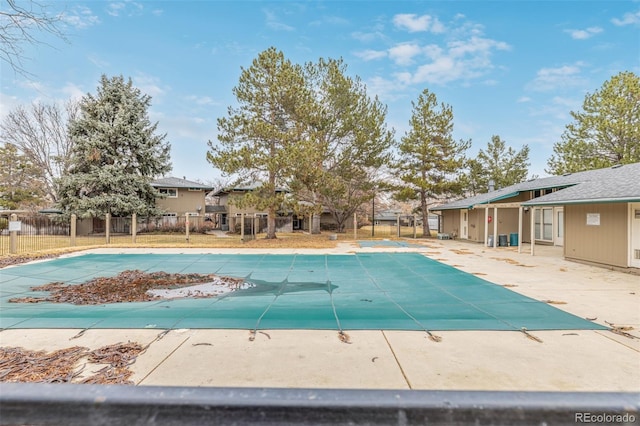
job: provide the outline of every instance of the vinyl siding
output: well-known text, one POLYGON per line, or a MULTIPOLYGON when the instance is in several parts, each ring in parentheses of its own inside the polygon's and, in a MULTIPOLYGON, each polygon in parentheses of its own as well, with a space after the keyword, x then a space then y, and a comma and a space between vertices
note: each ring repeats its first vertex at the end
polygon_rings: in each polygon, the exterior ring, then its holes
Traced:
POLYGON ((593 204, 565 205, 565 258, 623 267, 627 267, 628 255, 627 251, 628 243, 628 203, 615 203, 610 204, 593 204), (600 215, 600 226, 586 225, 588 213, 596 213, 600 215))

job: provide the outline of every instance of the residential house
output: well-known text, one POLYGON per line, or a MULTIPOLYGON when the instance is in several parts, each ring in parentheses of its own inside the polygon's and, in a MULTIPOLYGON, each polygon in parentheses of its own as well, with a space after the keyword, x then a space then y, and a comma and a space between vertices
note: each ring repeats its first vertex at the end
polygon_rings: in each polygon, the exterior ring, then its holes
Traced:
MULTIPOLYGON (((195 218, 191 220, 205 222, 205 195, 213 189, 211 186, 175 177, 168 177, 155 180, 151 184, 165 197, 156 199, 156 205, 164 212, 162 219, 153 221, 155 225, 174 225, 178 222, 178 218, 188 215, 195 218)), ((85 235, 105 232, 105 218, 100 218, 78 220, 77 231, 78 235, 85 235)), ((111 232, 126 233, 130 232, 130 218, 112 218, 111 223, 111 232)), ((145 218, 137 218, 141 220, 145 218)))
POLYGON ((165 212, 164 217, 170 217, 183 216, 187 215, 204 217, 206 202, 205 200, 206 194, 214 189, 213 187, 184 179, 173 177, 166 177, 154 181, 150 184, 159 191, 164 197, 156 200, 156 205, 165 212))
POLYGON ((621 268, 640 268, 640 162, 606 168, 531 180, 494 191, 459 200, 429 209, 442 215, 443 231, 462 239, 496 245, 532 243, 532 253, 536 244, 549 244, 563 247, 565 258, 621 268))
MULTIPOLYGON (((266 227, 267 211, 251 206, 243 207, 239 207, 232 202, 233 198, 242 196, 259 188, 260 183, 255 183, 247 185, 224 188, 219 190, 211 195, 217 199, 217 206, 209 206, 209 211, 217 216, 215 220, 221 230, 226 231, 234 231, 240 224, 241 219, 244 215, 246 221, 250 219, 246 226, 258 228, 256 232, 262 232, 266 227)), ((290 232, 294 229, 293 212, 281 212, 277 221, 276 226, 278 232, 290 232)), ((282 193, 288 193, 289 191, 283 188, 277 188, 276 191, 282 193)))

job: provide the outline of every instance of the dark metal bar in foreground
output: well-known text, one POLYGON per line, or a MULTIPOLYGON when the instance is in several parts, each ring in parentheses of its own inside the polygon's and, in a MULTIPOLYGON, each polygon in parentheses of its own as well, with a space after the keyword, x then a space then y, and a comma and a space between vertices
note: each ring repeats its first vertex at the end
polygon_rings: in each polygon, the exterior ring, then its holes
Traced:
POLYGON ((467 425, 502 425, 611 424, 613 420, 623 420, 618 424, 640 424, 640 393, 507 392, 375 390, 285 389, 124 386, 53 384, 25 384, 3 383, 0 387, 0 424, 36 425, 188 425, 226 424, 249 425, 259 424, 288 425, 467 425))

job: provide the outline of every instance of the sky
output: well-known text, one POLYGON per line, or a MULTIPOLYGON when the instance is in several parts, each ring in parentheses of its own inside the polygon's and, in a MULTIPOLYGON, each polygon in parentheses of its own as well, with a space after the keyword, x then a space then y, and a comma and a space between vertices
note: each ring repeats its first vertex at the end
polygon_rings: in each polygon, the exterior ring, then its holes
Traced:
POLYGON ((472 158, 496 135, 517 151, 527 144, 530 149, 530 175, 546 176, 547 162, 566 125, 574 121, 569 112, 581 110, 585 95, 600 89, 605 81, 624 70, 640 74, 640 0, 504 1, 329 1, 176 1, 40 1, 50 13, 61 16, 66 41, 43 32, 34 34, 41 43, 23 46, 25 58, 23 64, 31 76, 16 74, 5 62, 0 63, 0 121, 14 108, 34 102, 55 103, 96 93, 101 75, 130 77, 136 87, 152 98, 149 116, 170 144, 173 169, 169 175, 208 183, 222 176, 206 159, 207 141, 217 142, 217 119, 226 116, 228 107, 236 105, 232 90, 237 84, 242 68, 248 68, 259 53, 273 46, 294 63, 316 62, 320 58, 343 58, 348 75, 361 77, 371 97, 376 96, 388 107, 387 127, 394 129, 397 141, 408 131, 413 103, 425 88, 436 95, 439 102, 451 106, 454 118, 453 138, 473 141, 468 154, 472 158))

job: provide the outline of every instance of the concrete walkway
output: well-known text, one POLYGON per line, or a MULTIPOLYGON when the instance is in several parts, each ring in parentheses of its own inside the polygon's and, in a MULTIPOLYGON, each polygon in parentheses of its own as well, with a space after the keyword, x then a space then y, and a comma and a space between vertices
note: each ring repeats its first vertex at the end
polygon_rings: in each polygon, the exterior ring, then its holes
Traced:
POLYGON ((5 330, 0 333, 0 344, 47 351, 79 345, 93 349, 109 344, 133 341, 149 346, 131 367, 134 372, 133 380, 139 385, 395 389, 518 390, 529 391, 640 391, 640 276, 564 261, 561 257, 561 248, 536 246, 536 256, 530 256, 526 247, 520 255, 515 248, 490 248, 458 241, 431 241, 418 248, 360 248, 350 243, 341 243, 334 249, 321 250, 309 249, 257 250, 239 249, 97 249, 89 252, 110 253, 137 253, 160 252, 189 253, 341 253, 383 251, 415 251, 536 299, 548 301, 558 308, 607 326, 624 327, 630 337, 609 331, 535 331, 530 335, 520 332, 465 331, 434 332, 442 341, 433 341, 425 332, 389 331, 348 331, 348 344, 340 340, 337 331, 281 330, 262 330, 252 340, 248 330, 172 330, 164 334, 156 330, 88 330, 75 339, 80 330, 5 330))

